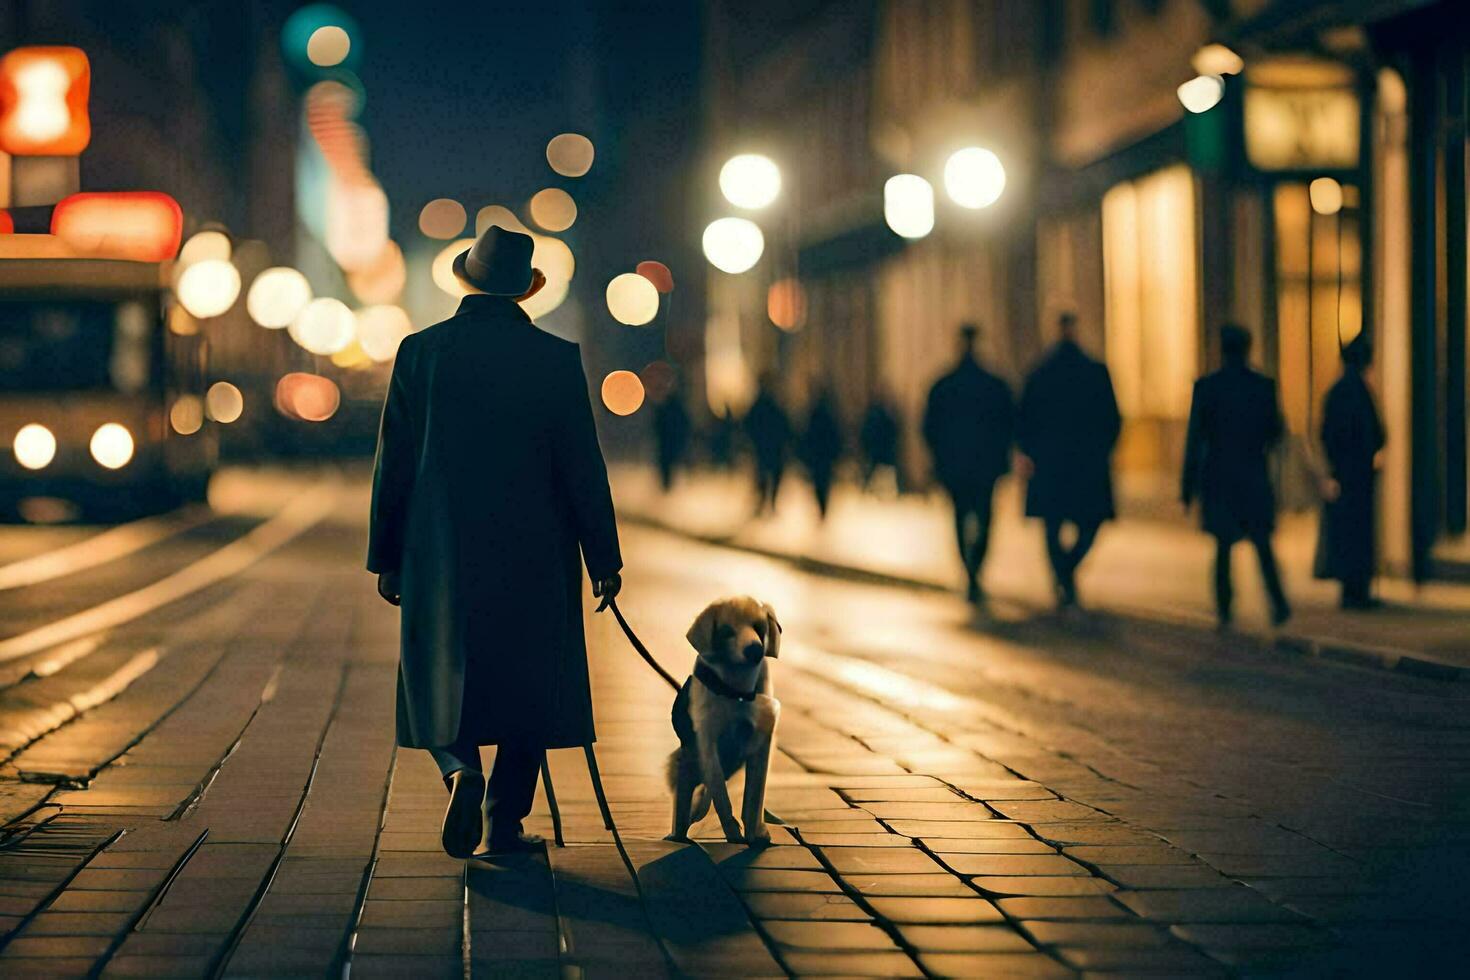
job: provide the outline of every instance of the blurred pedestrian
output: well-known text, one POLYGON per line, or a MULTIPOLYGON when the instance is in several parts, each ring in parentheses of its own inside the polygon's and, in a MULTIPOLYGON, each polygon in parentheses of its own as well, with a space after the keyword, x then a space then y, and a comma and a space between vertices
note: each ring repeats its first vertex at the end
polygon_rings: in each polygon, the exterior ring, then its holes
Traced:
POLYGON ((774 378, 768 375, 761 379, 756 396, 743 421, 745 432, 751 444, 755 463, 759 514, 774 510, 787 461, 792 435, 792 428, 788 414, 781 405, 774 391, 774 378))
POLYGON ((1280 580, 1271 538, 1276 516, 1274 495, 1269 473, 1269 453, 1282 437, 1284 429, 1275 380, 1252 370, 1247 363, 1252 335, 1242 327, 1229 323, 1219 330, 1223 367, 1195 382, 1188 426, 1182 485, 1182 500, 1187 507, 1199 497, 1203 528, 1216 539, 1214 582, 1217 616, 1222 628, 1231 623, 1233 592, 1230 562, 1232 545, 1245 538, 1256 550, 1275 625, 1283 624, 1292 614, 1280 580))
POLYGON ((821 517, 825 518, 828 509, 836 465, 843 452, 843 438, 840 424, 831 390, 824 387, 818 391, 809 412, 799 446, 800 457, 809 475, 821 517))
POLYGON ((586 745, 595 739, 580 597, 583 561, 597 596, 617 595, 622 564, 614 512, 579 349, 535 327, 517 303, 536 293, 547 280, 531 266, 532 237, 492 226, 454 264, 455 275, 471 290, 452 318, 406 338, 397 354, 382 416, 373 486, 367 564, 385 601, 401 606, 401 660, 397 678, 397 741, 400 746, 429 749, 451 795, 440 838, 449 855, 468 858, 481 844, 482 804, 489 820, 488 849, 499 854, 538 849, 542 841, 522 832, 546 749, 586 745), (488 787, 481 768, 480 745, 499 745, 488 787))
POLYGON ((731 410, 726 406, 713 414, 707 433, 707 443, 710 460, 717 468, 728 470, 735 464, 736 444, 739 427, 731 410))
POLYGON ((687 455, 691 429, 691 421, 680 390, 674 386, 654 407, 654 430, 657 460, 662 488, 667 493, 672 487, 677 469, 683 465, 687 455))
POLYGON ((1320 564, 1323 576, 1341 582, 1341 606, 1346 609, 1368 609, 1375 605, 1370 589, 1376 566, 1376 459, 1385 442, 1385 433, 1371 392, 1364 375, 1372 360, 1371 340, 1361 333, 1342 350, 1343 374, 1327 393, 1320 435, 1331 474, 1325 488, 1324 529, 1321 539, 1322 554, 1320 564))
POLYGON ((1006 382, 980 365, 976 351, 978 327, 967 323, 960 328, 960 357, 955 367, 935 382, 928 397, 922 428, 933 459, 934 474, 953 502, 958 546, 967 577, 967 596, 972 603, 982 601, 981 569, 989 545, 994 485, 1009 470, 1015 418, 1013 395, 1006 382))
POLYGON ((900 427, 899 419, 886 393, 879 391, 873 397, 864 415, 860 431, 860 445, 863 456, 864 476, 864 488, 871 491, 876 473, 883 468, 891 468, 895 476, 895 481, 901 487, 903 482, 899 479, 900 427))
POLYGON ((1052 567, 1059 604, 1064 607, 1076 604, 1076 573, 1095 540, 1101 524, 1115 516, 1110 460, 1122 426, 1108 367, 1084 353, 1076 341, 1076 317, 1064 312, 1058 319, 1061 338, 1029 375, 1021 398, 1018 431, 1021 470, 1029 477, 1025 514, 1043 519, 1048 557, 1052 567), (1068 524, 1075 533, 1070 547, 1062 539, 1068 524))

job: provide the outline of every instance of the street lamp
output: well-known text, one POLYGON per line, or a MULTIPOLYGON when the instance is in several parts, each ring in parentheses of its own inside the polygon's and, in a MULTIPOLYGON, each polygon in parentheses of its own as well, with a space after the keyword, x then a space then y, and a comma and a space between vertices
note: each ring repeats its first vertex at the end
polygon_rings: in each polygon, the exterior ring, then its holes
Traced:
POLYGON ((722 168, 719 177, 719 185, 723 194, 731 204, 745 209, 756 210, 764 208, 771 204, 780 193, 782 182, 780 170, 772 160, 760 154, 742 154, 731 158, 722 168))
POLYGON ((992 151, 979 147, 967 147, 952 154, 945 164, 944 179, 946 190, 952 200, 962 207, 974 210, 990 206, 998 200, 1006 184, 1005 169, 998 157, 992 151))

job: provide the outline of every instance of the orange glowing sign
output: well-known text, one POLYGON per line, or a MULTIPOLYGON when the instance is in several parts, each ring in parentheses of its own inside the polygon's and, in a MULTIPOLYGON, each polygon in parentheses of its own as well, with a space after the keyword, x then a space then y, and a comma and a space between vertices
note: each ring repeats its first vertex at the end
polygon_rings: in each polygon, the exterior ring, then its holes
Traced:
POLYGON ((95 257, 115 258, 146 262, 159 262, 171 259, 177 254, 182 234, 182 212, 176 201, 165 193, 148 191, 105 193, 78 193, 65 198, 56 205, 52 217, 51 232, 80 254, 95 257))
POLYGON ((89 144, 91 132, 88 110, 90 67, 86 54, 77 47, 25 47, 12 50, 0 59, 0 150, 16 156, 76 156, 89 144))

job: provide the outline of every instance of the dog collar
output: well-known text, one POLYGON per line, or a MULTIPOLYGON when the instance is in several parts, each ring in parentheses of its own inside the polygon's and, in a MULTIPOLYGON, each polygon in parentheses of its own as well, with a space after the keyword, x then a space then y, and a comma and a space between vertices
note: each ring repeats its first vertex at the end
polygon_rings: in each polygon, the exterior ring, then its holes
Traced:
POLYGON ((693 672, 693 676, 698 679, 707 687, 716 694, 731 699, 747 702, 754 702, 756 695, 756 691, 743 692, 730 685, 702 660, 697 660, 693 672))

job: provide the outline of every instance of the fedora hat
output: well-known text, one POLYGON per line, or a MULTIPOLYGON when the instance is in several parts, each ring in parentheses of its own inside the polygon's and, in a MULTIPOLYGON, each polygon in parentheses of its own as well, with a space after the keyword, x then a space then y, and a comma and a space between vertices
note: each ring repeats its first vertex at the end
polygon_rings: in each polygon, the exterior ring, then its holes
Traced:
POLYGON ((455 257, 452 268, 455 276, 466 285, 482 293, 504 296, 521 296, 530 289, 533 277, 531 262, 534 246, 532 236, 491 225, 479 237, 471 248, 455 257))

